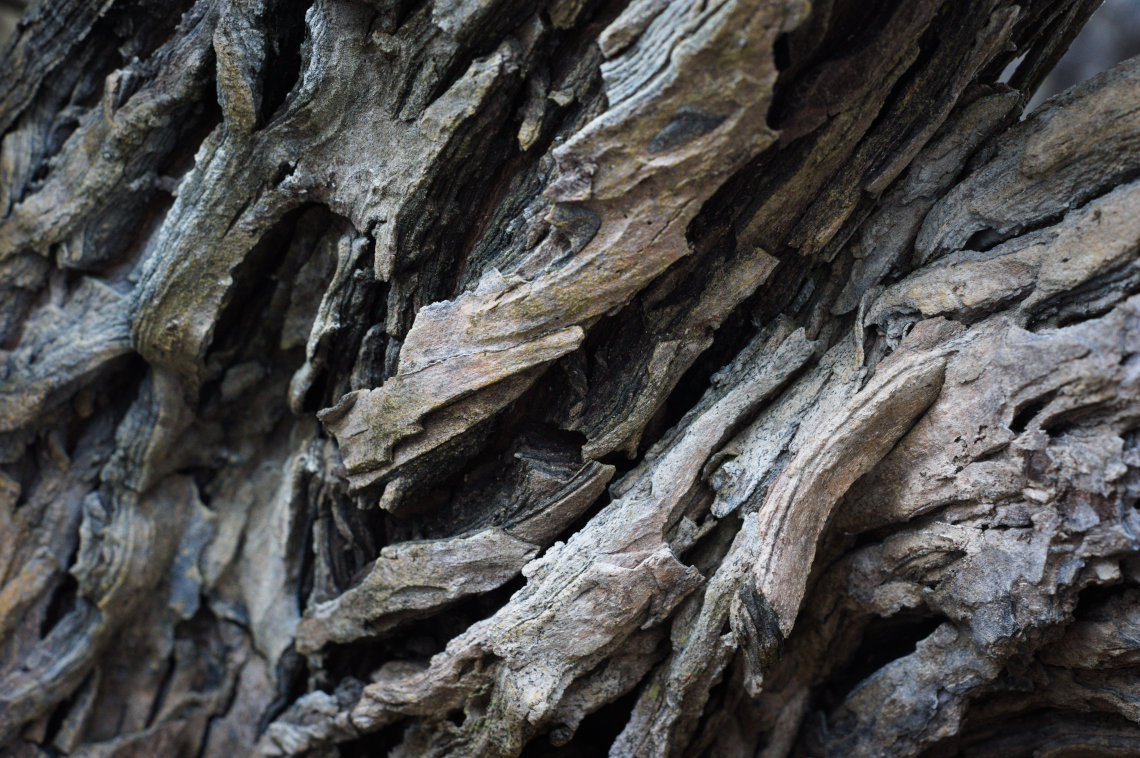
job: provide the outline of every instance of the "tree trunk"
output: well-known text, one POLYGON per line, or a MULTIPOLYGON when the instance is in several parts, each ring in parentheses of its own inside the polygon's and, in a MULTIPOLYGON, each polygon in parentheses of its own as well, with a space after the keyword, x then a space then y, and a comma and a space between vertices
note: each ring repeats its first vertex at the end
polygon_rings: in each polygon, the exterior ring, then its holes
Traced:
POLYGON ((0 751, 15 756, 385 755, 404 756, 972 756, 1133 754, 1140 740, 1140 148, 1140 59, 1121 64, 1019 118, 1027 100, 1097 5, 1096 0, 631 0, 97 0, 44 0, 27 12, 4 58, 0 103, 0 751))

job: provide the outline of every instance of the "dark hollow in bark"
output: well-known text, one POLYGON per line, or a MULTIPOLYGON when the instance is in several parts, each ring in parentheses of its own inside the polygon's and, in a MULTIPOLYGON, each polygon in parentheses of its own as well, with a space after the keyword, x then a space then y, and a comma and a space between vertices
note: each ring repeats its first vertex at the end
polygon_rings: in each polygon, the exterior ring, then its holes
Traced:
POLYGON ((1134 755, 1140 737, 1140 59, 1123 63, 1022 116, 1025 103, 1098 4, 1090 0, 631 0, 46 0, 28 10, 3 59, 0 108, 0 751, 13 756, 763 756, 1134 755))

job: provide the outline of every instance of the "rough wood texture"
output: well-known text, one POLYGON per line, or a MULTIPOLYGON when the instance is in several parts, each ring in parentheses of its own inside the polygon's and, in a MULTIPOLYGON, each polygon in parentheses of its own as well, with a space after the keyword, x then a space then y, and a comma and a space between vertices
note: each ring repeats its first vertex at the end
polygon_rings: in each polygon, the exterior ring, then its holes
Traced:
POLYGON ((1132 754, 1140 734, 1140 59, 1123 63, 1019 118, 1028 98, 1097 5, 1096 1, 602 0, 46 0, 28 10, 5 55, 0 102, 0 751, 13 756, 295 755, 492 756, 971 756, 1132 754))

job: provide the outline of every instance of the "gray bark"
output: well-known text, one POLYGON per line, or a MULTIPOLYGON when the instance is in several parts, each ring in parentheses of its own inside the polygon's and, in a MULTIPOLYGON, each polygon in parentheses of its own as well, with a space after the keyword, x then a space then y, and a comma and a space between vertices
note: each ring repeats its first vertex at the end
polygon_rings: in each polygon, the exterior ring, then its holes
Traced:
POLYGON ((1018 116, 1097 4, 1093 1, 801 0, 427 0, 45 0, 29 10, 6 52, 0 99, 0 751, 13 755, 775 756, 1125 755, 1140 743, 1140 84, 1140 59, 1126 62, 1018 116))

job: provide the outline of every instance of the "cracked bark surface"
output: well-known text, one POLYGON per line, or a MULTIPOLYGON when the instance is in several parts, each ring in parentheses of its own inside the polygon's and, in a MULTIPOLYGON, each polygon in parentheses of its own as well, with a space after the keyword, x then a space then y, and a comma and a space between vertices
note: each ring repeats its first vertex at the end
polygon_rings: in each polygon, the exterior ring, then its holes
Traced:
POLYGON ((15 756, 844 756, 1128 755, 1140 744, 1140 63, 1129 60, 1024 114, 1024 105, 1098 3, 797 0, 424 0, 45 0, 29 10, 4 55, 0 118, 0 752, 15 756))

